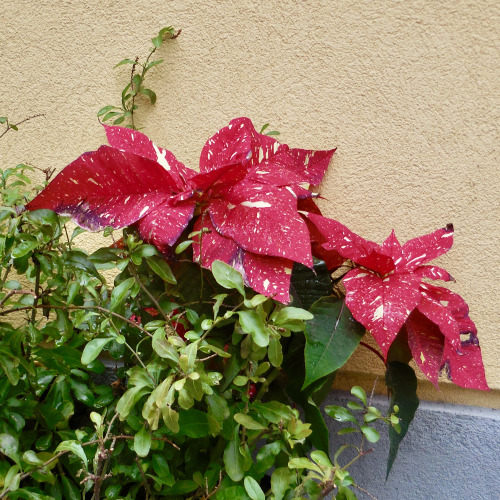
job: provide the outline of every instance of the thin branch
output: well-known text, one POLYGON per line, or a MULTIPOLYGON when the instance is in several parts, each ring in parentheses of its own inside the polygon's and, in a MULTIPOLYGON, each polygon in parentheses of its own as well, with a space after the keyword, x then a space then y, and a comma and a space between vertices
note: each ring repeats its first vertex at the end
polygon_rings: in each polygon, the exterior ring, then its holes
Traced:
POLYGON ((149 485, 143 469, 140 462, 139 458, 136 455, 135 459, 135 462, 139 470, 144 488, 146 492, 146 496, 145 500, 148 500, 151 494, 150 486, 149 485))
MULTIPOLYGON (((360 451, 356 457, 349 462, 344 466, 343 466, 341 470, 345 471, 346 470, 353 464, 358 460, 364 456, 374 451, 373 448, 371 448, 369 449, 364 451, 360 451)), ((361 447, 360 450, 362 449, 361 447)))
POLYGON ((0 138, 1 138, 10 130, 16 128, 23 123, 38 117, 45 116, 45 114, 41 113, 39 114, 33 115, 28 117, 13 125, 12 125, 7 121, 7 128, 0 134, 0 138))
POLYGON ((379 376, 377 375, 373 384, 369 400, 369 406, 371 406, 372 401, 375 391, 379 376))
POLYGON ((320 499, 324 498, 330 493, 335 490, 336 486, 333 482, 330 481, 323 489, 318 497, 318 499, 320 499))
POLYGON ((208 356, 204 358, 198 358, 197 357, 196 362, 203 362, 207 360, 211 359, 219 355, 216 353, 213 354, 208 356))
POLYGON ((378 500, 377 498, 368 492, 368 491, 361 487, 355 484, 351 485, 353 486, 364 493, 372 499, 374 500, 378 500))
POLYGON ((385 362, 384 358, 380 352, 378 351, 373 347, 366 343, 362 341, 359 344, 366 348, 375 353, 384 363, 385 366, 385 362))
POLYGON ((0 307, 2 307, 9 298, 16 294, 27 295, 32 295, 36 297, 36 293, 34 291, 30 290, 11 290, 0 302, 0 307))
POLYGON ((136 271, 133 266, 134 265, 129 264, 129 270, 136 281, 139 285, 141 289, 148 296, 155 306, 160 314, 162 315, 168 325, 173 329, 174 329, 170 319, 163 310, 158 302, 154 296, 149 291, 142 282, 136 271))
MULTIPOLYGON (((40 264, 38 260, 34 255, 32 259, 36 269, 35 286, 35 291, 34 306, 36 307, 38 301, 40 297, 40 279, 41 269, 40 264)), ((34 325, 36 318, 36 309, 33 309, 32 312, 30 321, 32 325, 34 325)))

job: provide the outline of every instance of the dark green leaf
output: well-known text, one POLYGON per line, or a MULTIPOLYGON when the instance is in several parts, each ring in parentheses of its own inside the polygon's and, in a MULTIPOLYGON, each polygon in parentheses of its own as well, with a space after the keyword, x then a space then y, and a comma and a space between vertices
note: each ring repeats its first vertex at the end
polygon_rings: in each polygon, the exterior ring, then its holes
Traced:
POLYGON ((113 340, 112 338, 96 338, 87 343, 82 353, 81 361, 83 365, 87 365, 97 358, 102 350, 107 344, 113 340))
POLYGON ((231 438, 228 442, 224 451, 223 458, 226 472, 231 479, 236 482, 240 481, 244 476, 244 458, 239 449, 240 442, 239 433, 239 424, 234 430, 231 438))
POLYGON ((332 405, 324 408, 326 413, 337 421, 342 422, 346 422, 348 421, 352 422, 357 423, 356 419, 353 415, 348 409, 341 406, 332 405))
POLYGON ((294 264, 294 266, 291 278, 290 293, 293 299, 292 304, 296 307, 300 307, 309 310, 313 303, 323 297, 331 295, 332 287, 332 282, 330 272, 323 261, 314 258, 314 267, 311 269, 301 264, 294 264))
POLYGON ((199 410, 193 408, 188 410, 181 410, 179 413, 179 419, 180 433, 193 438, 197 438, 206 436, 210 434, 210 428, 207 414, 199 410))
POLYGON ((191 480, 177 480, 174 485, 166 490, 166 494, 170 496, 175 495, 182 496, 198 489, 198 484, 191 480))
POLYGON ((86 384, 82 382, 76 380, 70 377, 69 382, 75 396, 78 400, 91 407, 94 403, 94 396, 92 392, 86 384))
POLYGON ((343 299, 339 299, 332 297, 325 297, 316 302, 311 308, 314 318, 307 323, 305 333, 306 338, 305 357, 305 368, 306 374, 303 389, 316 380, 335 371, 344 365, 357 347, 365 331, 364 327, 353 318, 343 299))
POLYGON ((387 465, 386 480, 396 458, 399 446, 406 434, 417 409, 419 404, 419 400, 416 393, 417 385, 417 379, 413 368, 404 363, 394 361, 388 363, 386 373, 386 384, 392 394, 389 413, 394 412, 394 406, 398 406, 399 410, 397 414, 400 419, 400 434, 393 427, 389 427, 390 450, 387 465))
POLYGON ((88 467, 88 460, 86 456, 82 446, 76 441, 72 440, 68 440, 60 443, 55 450, 56 453, 62 451, 68 451, 78 456, 82 461, 85 466, 85 471, 88 467))
POLYGON ((132 277, 123 281, 113 289, 111 296, 111 311, 118 311, 122 307, 129 295, 130 290, 135 283, 135 279, 132 277))
POLYGON ((155 273, 159 276, 165 281, 172 284, 176 284, 177 282, 175 277, 172 272, 172 271, 164 258, 157 256, 153 256, 151 257, 147 257, 146 260, 149 266, 152 270, 155 273))

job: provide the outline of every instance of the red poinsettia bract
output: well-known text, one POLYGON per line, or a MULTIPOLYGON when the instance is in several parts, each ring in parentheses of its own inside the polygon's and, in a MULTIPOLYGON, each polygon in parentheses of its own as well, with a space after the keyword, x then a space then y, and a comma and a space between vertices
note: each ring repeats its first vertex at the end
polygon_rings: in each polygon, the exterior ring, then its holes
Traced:
POLYGON ((456 384, 465 387, 487 390, 476 327, 468 315, 468 307, 461 297, 447 289, 424 283, 421 278, 449 281, 453 279, 444 269, 426 263, 445 253, 451 248, 453 241, 453 226, 449 225, 432 233, 411 240, 401 245, 393 232, 382 245, 363 239, 338 222, 312 213, 307 216, 328 242, 323 245, 326 250, 334 250, 357 265, 343 279, 346 292, 346 304, 357 321, 370 331, 386 357, 390 347, 401 328, 405 327, 408 334, 408 343, 416 363, 431 382, 437 385, 439 373, 443 367, 452 381, 456 384))
POLYGON ((201 232, 194 245, 195 258, 205 267, 210 267, 214 259, 222 260, 242 271, 246 284, 259 292, 288 303, 290 277, 293 261, 312 267, 311 242, 307 225, 297 210, 297 201, 315 196, 308 190, 309 184, 319 185, 335 150, 317 151, 290 148, 270 137, 257 132, 248 118, 237 118, 208 140, 201 153, 199 173, 186 167, 170 152, 158 147, 142 133, 125 128, 105 126, 110 146, 102 146, 96 151, 85 153, 67 167, 26 207, 30 210, 46 208, 71 217, 81 226, 91 230, 99 230, 108 225, 118 229, 135 223, 142 237, 162 250, 174 245, 193 217, 197 217, 195 229, 207 228, 209 233, 201 232))

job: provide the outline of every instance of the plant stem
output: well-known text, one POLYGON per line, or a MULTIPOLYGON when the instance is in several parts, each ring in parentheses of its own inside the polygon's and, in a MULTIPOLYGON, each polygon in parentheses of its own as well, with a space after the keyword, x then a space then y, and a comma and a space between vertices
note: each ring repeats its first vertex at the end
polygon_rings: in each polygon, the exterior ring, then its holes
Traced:
POLYGON ((23 123, 38 117, 45 116, 45 114, 41 113, 39 114, 33 115, 28 117, 13 125, 9 124, 8 120, 7 123, 7 128, 0 134, 0 138, 1 138, 10 130, 17 127, 23 123))
POLYGON ((373 347, 366 343, 362 341, 359 344, 373 352, 381 359, 385 366, 385 362, 384 358, 380 352, 378 351, 373 347))
POLYGON ((259 401, 265 394, 268 390, 271 383, 279 376, 281 372, 281 368, 274 368, 270 374, 266 377, 266 380, 259 389, 259 390, 254 400, 255 401, 259 401))
POLYGON ((133 265, 130 263, 128 267, 130 272, 143 291, 150 299, 153 303, 159 312, 163 317, 172 330, 174 330, 172 323, 169 317, 165 314, 160 305, 156 299, 149 291, 142 282, 135 269, 133 265))
POLYGON ((373 448, 371 448, 365 451, 360 451, 356 457, 349 462, 344 466, 343 466, 341 470, 346 470, 354 463, 358 460, 365 455, 370 453, 373 452, 373 448))
POLYGON ((34 325, 36 318, 36 308, 38 300, 40 296, 40 275, 41 271, 40 264, 38 260, 34 255, 32 259, 36 268, 35 285, 35 293, 34 304, 35 308, 32 310, 31 319, 31 324, 34 325))

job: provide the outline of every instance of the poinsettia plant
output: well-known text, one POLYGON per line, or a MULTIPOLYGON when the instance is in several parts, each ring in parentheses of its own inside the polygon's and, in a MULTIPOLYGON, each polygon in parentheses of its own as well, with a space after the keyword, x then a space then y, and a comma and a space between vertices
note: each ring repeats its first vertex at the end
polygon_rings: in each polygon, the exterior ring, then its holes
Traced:
POLYGON ((332 271, 347 259, 355 266, 342 279, 345 289, 345 304, 352 314, 374 337, 386 359, 392 344, 401 330, 406 330, 408 343, 413 357, 428 379, 436 385, 440 371, 444 368, 452 381, 464 387, 487 389, 476 330, 464 301, 448 289, 427 284, 424 279, 451 281, 451 277, 443 268, 425 264, 450 250, 453 240, 453 225, 401 245, 393 232, 382 245, 365 240, 338 222, 322 216, 312 200, 319 195, 308 188, 321 182, 335 150, 316 151, 291 148, 266 135, 258 133, 248 118, 237 118, 207 141, 200 155, 200 174, 186 167, 169 151, 157 146, 142 133, 127 128, 104 126, 110 145, 82 155, 62 171, 26 208, 30 210, 49 209, 72 217, 82 228, 97 230, 110 226, 117 229, 135 224, 142 239, 155 245, 169 261, 174 258, 173 246, 186 247, 186 240, 193 243, 192 260, 209 269, 215 261, 225 262, 241 273, 245 284, 256 292, 286 304, 290 303, 290 280, 294 263, 313 268, 313 256, 317 248, 330 251, 328 262, 332 271), (188 227, 193 239, 182 238, 188 227))
POLYGON ((144 83, 145 73, 162 61, 149 61, 165 40, 179 35, 172 27, 161 29, 145 62, 127 58, 117 65, 132 64, 131 78, 122 95, 122 107, 106 106, 98 114, 115 125, 102 124, 109 144, 81 155, 45 186, 29 191, 28 164, 1 171, 0 316, 18 315, 17 323, 0 323, 0 422, 0 498, 180 498, 270 498, 353 499, 358 486, 347 469, 370 450, 365 445, 379 440, 375 422, 387 424, 390 440, 388 474, 418 406, 417 381, 410 358, 436 387, 442 370, 458 386, 488 390, 476 330, 463 299, 447 288, 430 284, 429 280, 454 281, 444 269, 428 263, 451 249, 454 233, 451 225, 401 245, 393 232, 382 245, 363 239, 335 220, 323 216, 316 203, 318 186, 334 156, 335 149, 317 151, 289 147, 254 126, 249 118, 236 118, 212 136, 201 150, 198 171, 182 164, 170 151, 159 146, 136 128, 133 119, 141 93, 153 103, 157 96, 144 83), (331 451, 329 432, 320 408, 337 372, 360 346, 375 349, 361 340, 368 330, 380 348, 377 354, 386 370, 386 383, 392 394, 388 415, 382 415, 361 387, 354 387, 348 407, 327 406, 325 414, 347 425, 339 434, 359 433, 359 446, 340 444, 331 451), (113 241, 91 254, 75 245, 84 231, 100 231, 113 241), (106 364, 113 375, 112 382, 98 379, 106 364), (355 449, 354 459, 342 461, 346 449, 355 449), (114 270, 112 283, 101 271, 114 270), (79 226, 70 234, 69 219, 79 226))

